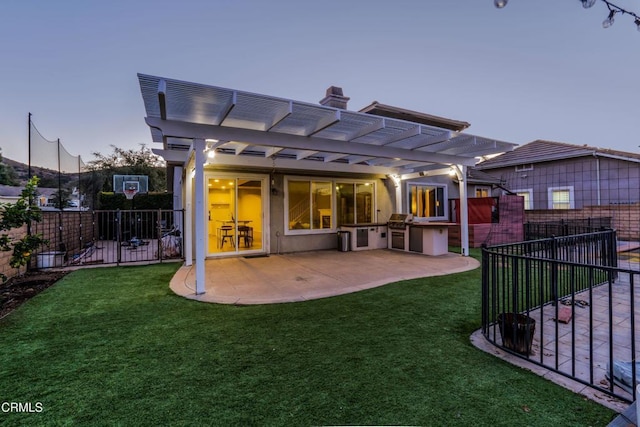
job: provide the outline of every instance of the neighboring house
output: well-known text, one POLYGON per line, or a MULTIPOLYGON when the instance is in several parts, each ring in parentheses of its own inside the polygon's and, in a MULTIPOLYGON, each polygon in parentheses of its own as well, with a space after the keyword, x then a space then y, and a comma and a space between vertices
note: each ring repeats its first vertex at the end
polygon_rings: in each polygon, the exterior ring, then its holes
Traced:
POLYGON ((23 187, 16 186, 0 185, 0 203, 15 203, 19 198, 23 189, 23 187))
MULTIPOLYGON (((24 187, 20 186, 16 186, 0 185, 0 202, 7 203, 15 203, 20 197, 24 187)), ((37 197, 36 202, 38 207, 42 208, 46 207, 53 195, 58 190, 54 188, 37 188, 38 199, 37 197)))
POLYGON ((500 180, 506 189, 524 198, 526 210, 556 210, 579 209, 591 206, 628 205, 640 202, 640 154, 541 140, 537 140, 518 147, 511 151, 482 162, 476 165, 475 169, 490 175, 500 180))
MULTIPOLYGON (((38 207, 44 210, 58 210, 55 208, 57 188, 50 188, 38 187, 37 192, 38 196, 35 201, 38 207)), ((20 186, 14 186, 0 185, 0 202, 15 203, 19 198, 24 188, 20 186)), ((69 206, 63 210, 80 210, 82 196, 78 192, 77 188, 74 188, 71 193, 68 202, 69 206)), ((86 210, 86 208, 82 208, 82 210, 86 210)))
MULTIPOLYGON (((140 86, 153 141, 163 145, 153 151, 166 160, 172 181, 175 207, 185 209, 185 258, 188 265, 196 264, 196 293, 204 292, 204 259, 226 256, 258 256, 266 254, 336 248, 336 233, 346 225, 364 225, 370 230, 384 230, 392 213, 413 213, 415 221, 448 221, 448 198, 460 197, 462 211, 466 212, 468 187, 466 170, 475 164, 478 157, 511 150, 515 145, 460 132, 469 124, 375 103, 360 111, 347 111, 347 100, 340 88, 330 87, 320 105, 235 90, 139 74, 140 86), (460 184, 456 195, 449 194, 452 168, 460 184)), ((467 213, 460 218, 464 237, 467 213)), ((462 253, 468 255, 468 245, 462 238, 462 253)))

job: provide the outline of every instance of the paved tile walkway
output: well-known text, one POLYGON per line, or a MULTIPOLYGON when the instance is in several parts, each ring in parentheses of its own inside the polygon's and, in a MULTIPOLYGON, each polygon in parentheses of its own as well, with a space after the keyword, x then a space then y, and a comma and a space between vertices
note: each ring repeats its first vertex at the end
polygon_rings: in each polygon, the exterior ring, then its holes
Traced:
POLYGON ((439 256, 431 256, 385 249, 365 251, 339 252, 334 250, 306 252, 260 257, 239 257, 207 260, 205 266, 206 272, 205 294, 195 295, 195 266, 182 267, 172 279, 170 286, 176 294, 199 301, 239 305, 297 302, 356 292, 402 280, 424 277, 450 274, 478 268, 480 263, 473 258, 451 253, 439 256))

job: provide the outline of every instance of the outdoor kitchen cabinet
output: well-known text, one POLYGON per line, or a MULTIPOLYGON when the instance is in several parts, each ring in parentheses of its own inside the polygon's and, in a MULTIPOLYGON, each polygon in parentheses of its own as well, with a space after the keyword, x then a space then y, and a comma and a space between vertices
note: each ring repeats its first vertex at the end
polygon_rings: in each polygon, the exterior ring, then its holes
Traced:
POLYGON ((422 253, 426 255, 431 255, 436 256, 448 253, 448 231, 449 223, 439 222, 418 222, 409 226, 409 251, 422 253))
POLYGON ((340 227, 340 231, 348 231, 350 234, 350 250, 353 251, 379 249, 387 247, 387 223, 366 223, 364 224, 345 224, 340 227))

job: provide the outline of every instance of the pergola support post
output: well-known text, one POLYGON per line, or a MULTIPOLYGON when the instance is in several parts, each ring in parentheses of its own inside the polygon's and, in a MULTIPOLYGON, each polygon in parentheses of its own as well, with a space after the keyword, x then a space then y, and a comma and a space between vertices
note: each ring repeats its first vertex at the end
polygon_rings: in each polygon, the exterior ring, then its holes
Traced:
POLYGON ((191 170, 193 167, 193 160, 186 162, 186 167, 184 171, 185 189, 185 202, 184 206, 185 212, 184 240, 185 256, 185 265, 190 267, 193 263, 193 237, 194 233, 193 226, 193 205, 195 196, 193 190, 193 177, 191 170))
POLYGON ((205 191, 204 177, 205 149, 205 140, 196 138, 193 142, 195 164, 194 191, 195 198, 194 205, 195 237, 194 235, 195 246, 196 284, 196 294, 205 294, 205 271, 206 249, 206 243, 205 238, 207 234, 205 218, 205 205, 204 201, 205 191))
POLYGON ((461 240, 461 253, 464 257, 469 255, 469 234, 468 211, 467 179, 467 165, 456 165, 454 168, 458 179, 460 198, 460 220, 461 234, 460 232, 461 240))

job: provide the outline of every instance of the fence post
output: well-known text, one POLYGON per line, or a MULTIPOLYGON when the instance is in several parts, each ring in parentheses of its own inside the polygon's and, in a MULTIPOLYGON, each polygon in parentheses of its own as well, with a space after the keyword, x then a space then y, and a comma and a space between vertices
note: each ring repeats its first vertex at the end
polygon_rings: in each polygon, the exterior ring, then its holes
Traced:
POLYGON ((481 260, 481 293, 482 325, 483 335, 487 336, 488 332, 489 316, 488 317, 489 305, 489 295, 488 291, 489 287, 488 282, 489 284, 489 256, 486 243, 482 243, 481 248, 482 257, 481 260))
POLYGON ((162 211, 161 209, 158 209, 157 214, 156 228, 157 244, 157 249, 158 259, 162 262, 163 259, 162 246, 162 211))
POLYGON ((556 236, 553 235, 551 238, 551 260, 552 258, 551 267, 551 286, 552 298, 555 305, 558 301, 557 283, 558 277, 558 262, 557 264, 558 256, 558 252, 556 236))
POLYGON ((116 239, 117 257, 116 262, 117 260, 117 265, 119 265, 121 261, 121 211, 119 208, 116 212, 115 222, 116 230, 116 239))

